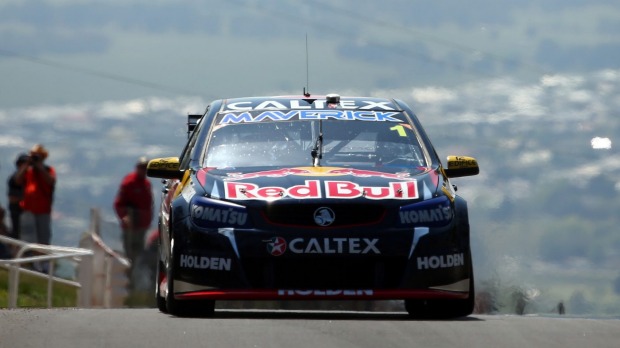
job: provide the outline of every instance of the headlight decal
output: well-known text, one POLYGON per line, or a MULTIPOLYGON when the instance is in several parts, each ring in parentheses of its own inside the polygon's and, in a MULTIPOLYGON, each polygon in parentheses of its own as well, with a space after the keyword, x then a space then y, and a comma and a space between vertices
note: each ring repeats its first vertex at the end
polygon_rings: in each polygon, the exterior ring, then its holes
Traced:
POLYGON ((215 199, 219 199, 220 197, 219 190, 217 184, 217 182, 215 182, 214 181, 213 186, 210 192, 210 197, 215 199))
POLYGON ((423 197, 426 201, 427 200, 432 198, 432 193, 430 189, 428 187, 426 181, 424 181, 423 184, 423 189, 422 187, 423 193, 423 197))
POLYGON ((238 248, 233 228, 218 228, 218 233, 228 238, 235 253, 238 259, 239 257, 240 259, 240 254, 238 248))
POLYGON ((412 241, 412 243, 408 259, 411 259, 412 256, 416 246, 420 238, 428 234, 429 232, 429 228, 427 227, 418 227, 414 228, 414 233, 412 241))

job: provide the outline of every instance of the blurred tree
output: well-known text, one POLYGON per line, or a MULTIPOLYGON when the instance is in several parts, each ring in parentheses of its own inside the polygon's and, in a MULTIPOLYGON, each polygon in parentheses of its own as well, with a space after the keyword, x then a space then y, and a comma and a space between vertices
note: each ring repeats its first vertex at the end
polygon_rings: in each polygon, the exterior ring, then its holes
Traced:
POLYGON ((584 291, 575 291, 570 297, 568 302, 568 306, 567 306, 571 313, 578 314, 587 314, 592 312, 593 306, 591 302, 587 300, 583 292, 584 291))

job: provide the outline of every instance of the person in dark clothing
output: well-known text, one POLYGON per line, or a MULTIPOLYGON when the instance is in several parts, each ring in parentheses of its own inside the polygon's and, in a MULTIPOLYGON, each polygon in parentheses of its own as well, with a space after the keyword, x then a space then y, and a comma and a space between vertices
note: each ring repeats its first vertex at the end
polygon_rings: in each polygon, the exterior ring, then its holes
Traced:
POLYGON ((18 156, 15 163, 16 169, 14 173, 8 178, 8 207, 10 216, 11 226, 9 237, 16 239, 20 239, 20 217, 22 210, 20 203, 23 199, 23 186, 17 183, 16 176, 19 171, 20 167, 27 166, 29 161, 29 156, 24 153, 18 156))
MULTIPOLYGON (((8 236, 9 232, 9 231, 4 222, 5 216, 5 210, 1 205, 0 207, 0 235, 4 236, 8 236)), ((12 257, 10 248, 6 245, 0 241, 0 259, 8 259, 12 257)))

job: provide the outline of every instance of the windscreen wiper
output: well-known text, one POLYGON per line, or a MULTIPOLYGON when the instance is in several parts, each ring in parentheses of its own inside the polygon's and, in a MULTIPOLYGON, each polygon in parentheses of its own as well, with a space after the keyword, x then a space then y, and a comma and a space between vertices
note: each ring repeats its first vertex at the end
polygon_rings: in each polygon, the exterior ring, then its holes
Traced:
POLYGON ((322 120, 319 120, 319 133, 314 145, 314 146, 311 151, 311 155, 313 159, 313 166, 316 167, 320 166, 320 160, 322 159, 323 151, 323 139, 322 120))
MULTIPOLYGON (((313 160, 313 166, 317 167, 320 166, 320 161, 323 155, 323 136, 322 119, 319 119, 319 133, 314 146, 312 150, 311 149, 311 153, 313 160)), ((331 109, 340 108, 340 96, 337 94, 328 94, 326 97, 326 104, 327 108, 331 109)))

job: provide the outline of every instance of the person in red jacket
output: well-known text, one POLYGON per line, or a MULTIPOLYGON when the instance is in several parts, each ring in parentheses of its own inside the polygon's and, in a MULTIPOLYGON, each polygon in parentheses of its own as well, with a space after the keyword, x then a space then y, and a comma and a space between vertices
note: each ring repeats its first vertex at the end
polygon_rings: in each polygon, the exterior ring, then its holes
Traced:
POLYGON ((51 215, 56 179, 56 173, 54 167, 46 165, 44 162, 48 156, 48 152, 43 145, 37 144, 31 149, 28 160, 19 166, 15 179, 16 183, 23 187, 23 197, 20 203, 23 212, 20 217, 20 221, 21 239, 27 242, 43 244, 50 244, 52 235, 51 228, 51 215))
MULTIPOLYGON (((153 196, 150 183, 146 176, 146 169, 148 161, 145 157, 141 157, 135 165, 135 170, 124 177, 118 190, 114 203, 114 208, 119 219, 122 230, 123 244, 126 257, 134 264, 138 257, 143 252, 145 245, 145 235, 151 224, 153 213, 153 196)), ((131 276, 131 267, 128 272, 131 276)))

